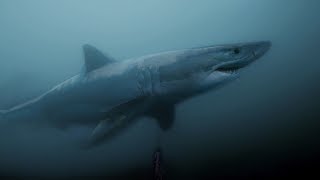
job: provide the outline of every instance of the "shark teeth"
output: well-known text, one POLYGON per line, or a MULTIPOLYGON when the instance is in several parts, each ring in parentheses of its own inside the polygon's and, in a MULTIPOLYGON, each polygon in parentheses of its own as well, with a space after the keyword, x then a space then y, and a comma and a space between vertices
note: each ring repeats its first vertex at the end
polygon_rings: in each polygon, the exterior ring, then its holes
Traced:
POLYGON ((218 71, 230 74, 234 74, 237 73, 237 70, 222 70, 224 71, 220 70, 218 71))
POLYGON ((238 72, 239 68, 235 67, 228 67, 230 68, 226 67, 217 67, 219 68, 215 69, 217 71, 229 74, 236 74, 238 72))

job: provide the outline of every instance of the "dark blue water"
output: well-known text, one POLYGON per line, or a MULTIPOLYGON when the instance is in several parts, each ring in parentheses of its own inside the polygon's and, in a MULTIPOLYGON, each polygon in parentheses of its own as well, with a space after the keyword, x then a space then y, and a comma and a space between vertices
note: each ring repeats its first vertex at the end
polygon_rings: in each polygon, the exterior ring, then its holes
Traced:
POLYGON ((243 72, 240 79, 219 89, 189 100, 177 107, 177 116, 174 126, 170 131, 162 133, 154 120, 142 119, 129 129, 111 141, 94 150, 79 150, 64 133, 52 128, 36 129, 18 125, 13 128, 1 126, 0 149, 0 172, 6 174, 78 175, 120 175, 148 177, 149 169, 152 174, 152 158, 155 148, 161 144, 168 179, 184 176, 241 176, 267 176, 281 174, 301 174, 311 171, 319 161, 319 93, 320 61, 319 56, 320 2, 316 0, 262 0, 258 1, 250 0, 208 0, 194 1, 172 0, 150 1, 145 0, 133 1, 100 0, 84 1, 73 0, 67 1, 59 0, 55 1, 41 0, 18 1, 2 0, 0 4, 0 109, 5 109, 26 101, 46 91, 56 84, 78 73, 83 65, 82 44, 89 43, 120 60, 162 51, 208 45, 263 40, 270 40, 273 44, 270 52, 243 72), (157 140, 161 132, 161 141, 157 140))

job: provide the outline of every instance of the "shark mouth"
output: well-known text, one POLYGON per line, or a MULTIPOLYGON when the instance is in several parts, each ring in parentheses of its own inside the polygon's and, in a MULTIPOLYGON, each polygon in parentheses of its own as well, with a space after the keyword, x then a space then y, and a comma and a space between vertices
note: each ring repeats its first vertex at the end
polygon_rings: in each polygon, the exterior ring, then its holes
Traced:
MULTIPOLYGON (((237 60, 230 62, 226 63, 222 65, 221 65, 216 69, 214 70, 216 71, 227 74, 238 74, 238 71, 243 68, 250 64, 251 61, 246 61, 248 60, 239 59, 241 60, 237 60)), ((255 57, 254 55, 253 57, 255 57)))
POLYGON ((222 72, 223 73, 232 74, 236 74, 241 67, 237 66, 227 66, 223 67, 220 67, 215 70, 216 71, 222 72))

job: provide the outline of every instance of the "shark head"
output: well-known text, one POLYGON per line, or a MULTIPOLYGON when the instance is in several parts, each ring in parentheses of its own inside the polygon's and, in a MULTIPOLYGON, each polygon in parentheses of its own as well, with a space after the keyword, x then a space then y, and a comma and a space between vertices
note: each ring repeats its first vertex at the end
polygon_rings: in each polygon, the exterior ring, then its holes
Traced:
POLYGON ((241 69, 243 69, 256 60, 263 56, 271 47, 271 43, 267 41, 262 41, 260 42, 242 43, 225 45, 211 46, 195 48, 173 52, 174 60, 167 60, 168 62, 162 64, 159 68, 159 89, 161 93, 166 95, 170 94, 174 97, 184 98, 184 97, 207 91, 217 86, 235 79, 240 75, 241 69))

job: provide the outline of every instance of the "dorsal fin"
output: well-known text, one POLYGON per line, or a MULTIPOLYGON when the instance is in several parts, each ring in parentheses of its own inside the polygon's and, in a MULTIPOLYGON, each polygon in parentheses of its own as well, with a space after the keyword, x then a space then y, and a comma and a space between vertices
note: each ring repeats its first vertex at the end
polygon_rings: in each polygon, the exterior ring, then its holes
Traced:
POLYGON ((85 72, 89 72, 99 68, 115 61, 114 59, 104 54, 97 49, 91 45, 87 44, 86 44, 84 45, 83 46, 84 55, 85 59, 85 72))

